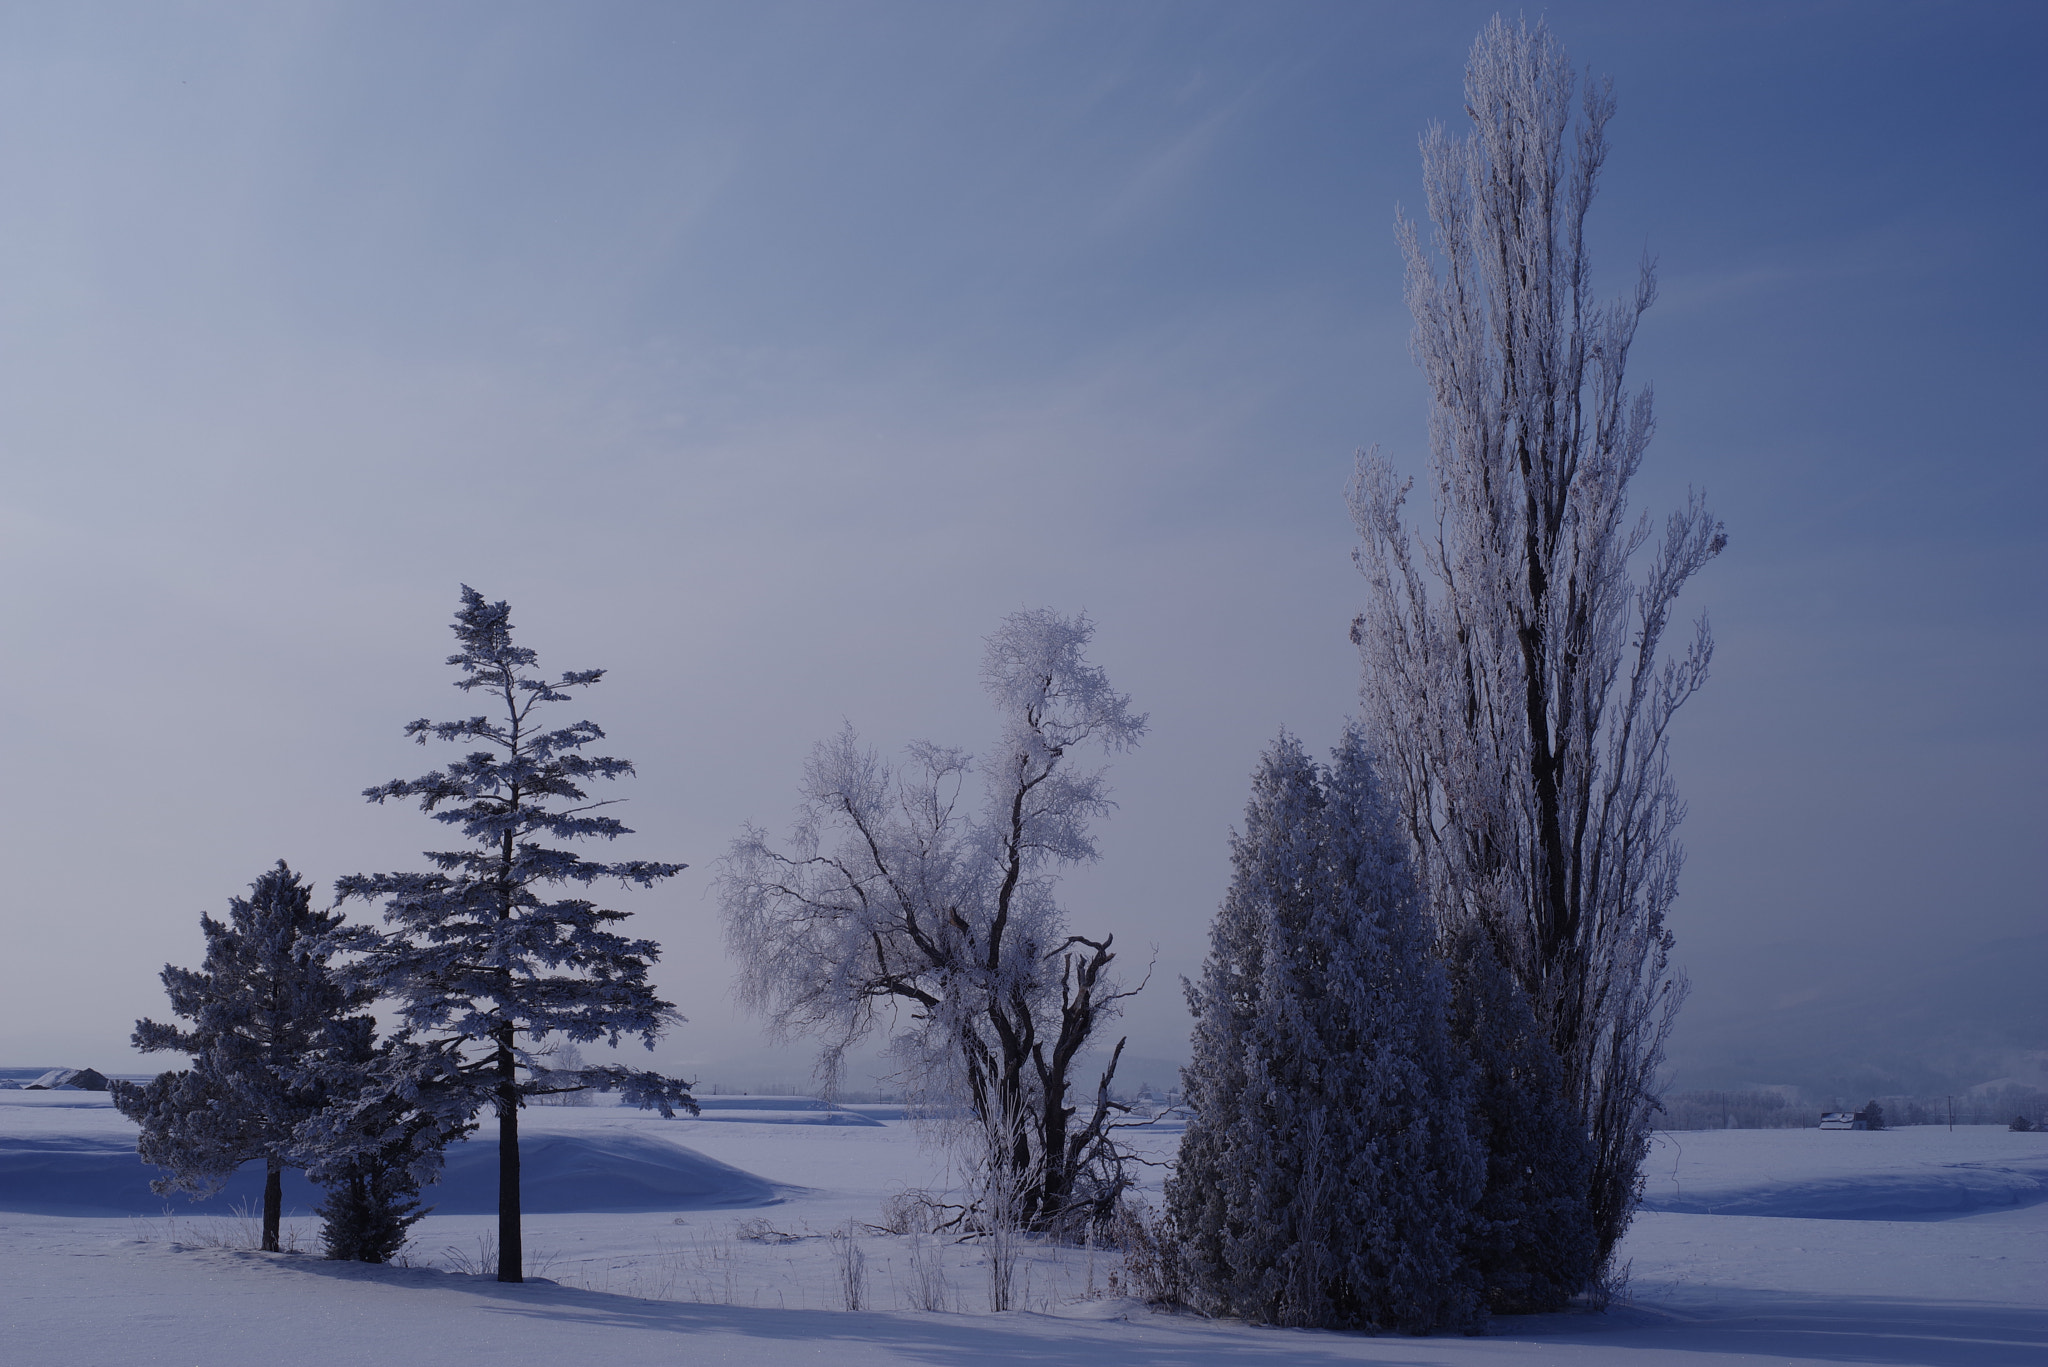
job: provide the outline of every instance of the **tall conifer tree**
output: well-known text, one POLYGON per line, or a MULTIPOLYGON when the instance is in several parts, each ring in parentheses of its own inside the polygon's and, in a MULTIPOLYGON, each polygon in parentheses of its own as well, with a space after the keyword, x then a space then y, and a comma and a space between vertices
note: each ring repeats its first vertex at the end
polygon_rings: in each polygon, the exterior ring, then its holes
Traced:
POLYGON ((628 1100, 672 1116, 676 1108, 697 1110, 685 1082, 649 1071, 603 1065, 565 1076, 522 1046, 554 1033, 578 1043, 638 1036, 649 1050, 678 1014, 647 982, 659 946, 614 931, 628 913, 600 908, 585 898, 543 896, 564 885, 583 888, 606 879, 644 888, 677 874, 685 865, 635 860, 600 863, 538 841, 613 838, 632 832, 587 797, 583 783, 631 775, 630 762, 580 753, 605 733, 586 719, 552 730, 541 727, 535 712, 601 680, 602 669, 534 677, 535 651, 514 645, 508 603, 490 603, 465 584, 453 628, 461 649, 447 661, 463 672, 455 687, 485 693, 496 712, 451 722, 413 721, 405 733, 423 745, 429 737, 478 747, 444 769, 365 790, 370 802, 413 797, 435 820, 460 829, 468 848, 426 853, 435 871, 349 876, 336 885, 341 898, 383 899, 389 931, 361 963, 363 980, 397 1002, 402 1020, 440 1046, 473 1114, 487 1105, 495 1111, 499 1136, 499 1281, 523 1281, 518 1113, 528 1096, 588 1088, 621 1091, 628 1100))
POLYGON ((1319 767, 1285 734, 1264 757, 1233 853, 1234 879, 1216 923, 1201 982, 1188 987, 1197 1029, 1185 1086, 1193 1117, 1168 1189, 1168 1206, 1197 1302, 1205 1310, 1278 1324, 1423 1330, 1471 1323, 1479 1313, 1477 1286, 1463 1253, 1469 1211, 1481 1191, 1484 1163, 1469 1131, 1467 1069, 1448 1032, 1445 976, 1433 954, 1405 844, 1358 734, 1349 731, 1328 770, 1319 767))

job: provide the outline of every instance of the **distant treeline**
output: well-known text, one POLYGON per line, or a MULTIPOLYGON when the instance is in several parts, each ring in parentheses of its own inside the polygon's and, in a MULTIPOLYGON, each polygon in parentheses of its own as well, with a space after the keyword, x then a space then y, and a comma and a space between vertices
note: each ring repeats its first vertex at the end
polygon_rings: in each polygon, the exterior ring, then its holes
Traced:
POLYGON ((1658 1128, 1669 1131, 1688 1131, 1714 1129, 1752 1129, 1807 1128, 1819 1124, 1820 1107, 1794 1103, 1779 1091, 1716 1091, 1708 1090, 1667 1094, 1662 1100, 1663 1114, 1658 1121, 1658 1128))
POLYGON ((1693 1091, 1665 1094, 1657 1128, 1668 1131, 1743 1129, 1809 1128, 1817 1125, 1823 1111, 1862 1110, 1873 1098, 1882 1110, 1885 1126, 2008 1124, 2021 1117, 2037 1130, 2048 1124, 2048 1092, 2018 1083, 2003 1087, 1947 1096, 1888 1095, 1861 1099, 1832 1098, 1820 1101, 1791 1097, 1781 1090, 1693 1091))
POLYGON ((2024 1118, 2034 1130, 2048 1124, 2048 1092, 2022 1084, 2012 1084, 1999 1088, 1989 1088, 1952 1096, 1931 1096, 1884 1098, 1887 1116, 1894 1125, 1936 1125, 1957 1124, 2009 1124, 2017 1118, 2024 1118))

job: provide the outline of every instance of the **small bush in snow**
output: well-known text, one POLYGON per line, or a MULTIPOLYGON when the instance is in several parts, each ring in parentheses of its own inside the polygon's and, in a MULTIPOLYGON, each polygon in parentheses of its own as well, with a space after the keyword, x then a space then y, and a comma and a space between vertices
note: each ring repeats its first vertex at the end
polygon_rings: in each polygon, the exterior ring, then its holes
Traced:
POLYGON ((358 1161, 329 1181, 326 1199, 316 1211, 323 1219, 322 1240, 327 1259, 380 1263, 391 1262, 408 1243, 410 1229, 425 1213, 416 1198, 419 1185, 402 1162, 358 1161))

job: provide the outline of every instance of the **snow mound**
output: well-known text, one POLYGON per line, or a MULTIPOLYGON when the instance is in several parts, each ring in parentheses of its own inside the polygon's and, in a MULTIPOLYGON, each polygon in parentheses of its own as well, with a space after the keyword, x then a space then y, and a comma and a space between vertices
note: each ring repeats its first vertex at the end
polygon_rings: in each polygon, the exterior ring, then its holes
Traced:
MULTIPOLYGON (((521 1138, 523 1208, 529 1213, 676 1211, 764 1206, 784 1200, 784 1188, 684 1146, 654 1137, 617 1130, 575 1134, 533 1134, 521 1138)), ((0 1211, 71 1216, 160 1215, 164 1213, 231 1214, 239 1208, 260 1208, 263 1176, 260 1164, 243 1165, 220 1193, 204 1201, 151 1192, 149 1183, 159 1172, 140 1163, 131 1140, 117 1136, 45 1134, 28 1137, 0 1136, 0 1211)), ((481 1137, 450 1148, 442 1181, 423 1192, 422 1199, 440 1214, 486 1214, 497 1210, 497 1142, 481 1137)), ((289 1171, 283 1180, 286 1210, 308 1215, 323 1197, 302 1175, 289 1171)))
POLYGON ((2048 1170, 2029 1172, 2015 1167, 1962 1164, 1948 1168, 1920 1172, 1815 1180, 1645 1198, 1643 1209, 1675 1213, 1859 1220, 1919 1220, 1948 1218, 1995 1209, 2007 1209, 2048 1200, 2048 1170))
MULTIPOLYGON (((616 1130, 590 1133, 529 1134, 521 1137, 522 1206, 527 1213, 657 1211, 755 1207, 782 1201, 782 1187, 682 1145, 650 1136, 616 1130)), ((497 1210, 497 1141, 479 1137, 450 1150, 442 1182, 422 1194, 442 1214, 485 1214, 497 1210)))
POLYGON ((1871 1133, 1800 1131, 1701 1132, 1663 1136, 1646 1165, 1643 1209, 1669 1213, 1854 1220, 1920 1221, 1945 1219, 2048 1202, 2048 1144, 1986 1127, 1970 1127, 1987 1132, 1950 1134, 1931 1126, 1871 1133))

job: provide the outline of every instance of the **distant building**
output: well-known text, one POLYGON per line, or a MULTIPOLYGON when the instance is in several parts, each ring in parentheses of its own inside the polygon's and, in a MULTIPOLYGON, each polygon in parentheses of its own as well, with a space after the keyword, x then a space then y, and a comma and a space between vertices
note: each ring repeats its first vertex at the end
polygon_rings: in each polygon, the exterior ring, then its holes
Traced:
POLYGON ((74 1090, 109 1091, 108 1080, 94 1069, 60 1069, 52 1070, 26 1085, 22 1090, 74 1090))
POLYGON ((1825 1130, 1852 1130, 1856 1131, 1879 1130, 1885 1129, 1881 1107, 1874 1101, 1861 1111, 1836 1111, 1823 1113, 1818 1127, 1825 1130))

